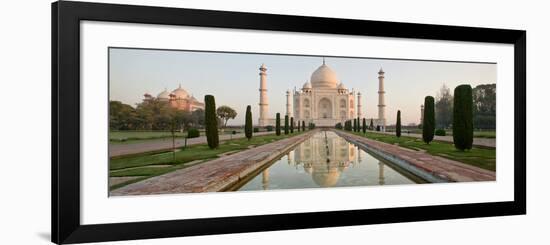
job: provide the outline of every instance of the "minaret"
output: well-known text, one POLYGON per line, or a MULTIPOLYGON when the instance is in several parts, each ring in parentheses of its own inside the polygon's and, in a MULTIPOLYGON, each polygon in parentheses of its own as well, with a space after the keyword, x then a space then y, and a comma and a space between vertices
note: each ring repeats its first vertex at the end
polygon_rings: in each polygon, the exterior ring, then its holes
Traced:
POLYGON ((362 119, 362 97, 360 92, 358 92, 357 95, 357 116, 361 121, 362 119))
POLYGON ((378 119, 382 121, 382 131, 385 131, 386 122, 385 117, 385 104, 384 93, 385 95, 384 86, 384 72, 381 67, 379 73, 378 71, 379 77, 378 75, 379 83, 379 88, 378 95, 379 93, 378 104, 378 119))
POLYGON ((286 95, 286 116, 287 114, 289 118, 292 117, 291 100, 291 91, 289 90, 287 90, 286 95))
POLYGON ((421 105, 421 111, 420 124, 423 124, 424 114, 424 105, 421 105))
POLYGON ((259 90, 260 94, 259 109, 259 123, 258 121, 259 126, 267 126, 268 116, 268 107, 267 86, 267 72, 266 74, 267 69, 264 63, 263 65, 259 68, 260 72, 259 74, 260 76, 260 86, 259 90))

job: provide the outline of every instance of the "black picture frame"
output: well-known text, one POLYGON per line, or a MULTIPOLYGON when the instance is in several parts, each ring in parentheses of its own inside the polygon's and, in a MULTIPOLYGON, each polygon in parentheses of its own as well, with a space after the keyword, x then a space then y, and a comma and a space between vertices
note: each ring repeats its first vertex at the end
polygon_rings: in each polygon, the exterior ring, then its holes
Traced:
POLYGON ((526 214, 526 31, 407 23, 264 14, 125 5, 62 1, 52 3, 52 108, 52 174, 51 221, 52 243, 75 243, 217 234, 343 226, 465 218, 526 214), (425 39, 473 42, 514 44, 514 140, 515 155, 514 162, 514 201, 375 209, 230 217, 86 225, 80 224, 80 52, 80 22, 85 20, 170 25, 313 33, 425 39))

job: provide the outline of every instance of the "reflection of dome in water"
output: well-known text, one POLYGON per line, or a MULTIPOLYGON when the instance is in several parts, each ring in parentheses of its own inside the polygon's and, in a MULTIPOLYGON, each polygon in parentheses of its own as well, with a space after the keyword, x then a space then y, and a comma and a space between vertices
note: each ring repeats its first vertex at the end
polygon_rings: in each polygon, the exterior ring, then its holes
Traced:
POLYGON ((312 175, 314 182, 318 185, 322 187, 331 187, 337 184, 339 177, 340 173, 337 168, 330 168, 327 170, 323 168, 321 168, 321 170, 314 168, 312 175))

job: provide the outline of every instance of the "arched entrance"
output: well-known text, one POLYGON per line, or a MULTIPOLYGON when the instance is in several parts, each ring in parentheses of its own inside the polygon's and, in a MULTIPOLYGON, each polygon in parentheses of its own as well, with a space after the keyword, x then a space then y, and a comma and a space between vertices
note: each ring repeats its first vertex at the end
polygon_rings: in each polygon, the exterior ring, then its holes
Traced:
POLYGON ((319 102, 318 107, 318 118, 323 119, 331 119, 332 117, 332 104, 330 100, 326 98, 322 98, 319 102))

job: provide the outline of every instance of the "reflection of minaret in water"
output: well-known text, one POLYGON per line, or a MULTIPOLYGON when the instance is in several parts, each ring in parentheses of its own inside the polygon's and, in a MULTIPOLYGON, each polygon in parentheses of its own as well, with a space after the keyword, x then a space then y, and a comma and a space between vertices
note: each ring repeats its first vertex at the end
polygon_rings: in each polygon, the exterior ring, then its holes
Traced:
POLYGON ((265 169, 262 173, 262 188, 265 190, 267 190, 269 186, 269 168, 265 169))
POLYGON ((385 184, 384 169, 384 164, 381 162, 377 163, 379 164, 379 185, 383 185, 385 184))
POLYGON ((358 146, 357 147, 357 162, 356 162, 357 164, 361 163, 362 159, 361 160, 361 155, 362 151, 360 150, 358 146))

